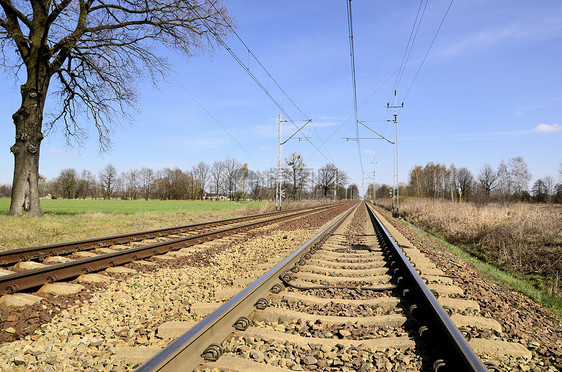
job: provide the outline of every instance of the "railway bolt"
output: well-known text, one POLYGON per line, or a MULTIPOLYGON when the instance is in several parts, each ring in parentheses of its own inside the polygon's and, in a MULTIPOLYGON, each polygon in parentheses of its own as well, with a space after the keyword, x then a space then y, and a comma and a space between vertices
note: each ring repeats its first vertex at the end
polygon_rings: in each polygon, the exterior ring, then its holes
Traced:
POLYGON ((280 284, 276 284, 271 287, 270 292, 275 293, 273 294, 277 294, 281 292, 283 288, 280 284))
POLYGON ((269 305, 269 301, 265 298, 260 298, 254 305, 258 310, 262 310, 266 309, 269 305))
POLYGON ((217 361, 222 354, 223 353, 223 349, 221 345, 217 344, 210 344, 205 350, 201 356, 206 360, 209 361, 217 361))
POLYGON ((47 278, 47 282, 49 283, 53 283, 57 281, 58 281, 58 279, 57 275, 53 275, 55 274, 51 275, 47 278))
POLYGON ((433 368, 434 372, 438 372, 441 368, 446 367, 446 362, 442 359, 437 359, 439 360, 435 360, 435 361, 433 364, 433 368))
POLYGON ((470 329, 466 327, 459 327, 459 330, 463 336, 464 336, 467 341, 470 341, 472 336, 470 332, 470 329))
POLYGON ((241 331, 245 331, 252 323, 250 319, 246 317, 240 317, 233 325, 233 327, 237 330, 241 331))
POLYGON ((6 288, 5 292, 8 294, 12 294, 18 291, 19 287, 17 284, 12 284, 7 287, 6 288))

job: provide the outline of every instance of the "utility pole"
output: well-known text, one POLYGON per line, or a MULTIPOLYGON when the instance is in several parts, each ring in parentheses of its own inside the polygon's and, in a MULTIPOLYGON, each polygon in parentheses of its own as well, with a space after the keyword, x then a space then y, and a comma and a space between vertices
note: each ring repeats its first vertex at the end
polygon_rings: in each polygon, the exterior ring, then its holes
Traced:
POLYGON ((282 211, 282 189, 281 185, 282 179, 282 148, 281 144, 282 128, 282 122, 287 120, 282 120, 282 116, 283 115, 279 114, 278 119, 278 126, 277 161, 277 181, 275 198, 276 202, 276 211, 282 211))
POLYGON ((399 189, 398 166, 398 154, 397 137, 398 133, 397 128, 397 115, 398 117, 397 109, 405 107, 403 102, 401 106, 397 106, 396 99, 397 101, 397 92, 395 89, 394 94, 394 105, 390 107, 390 103, 387 103, 387 108, 394 108, 394 118, 392 121, 394 124, 394 153, 393 176, 393 201, 392 205, 393 213, 393 217, 399 217, 399 189))
MULTIPOLYGON (((277 175, 276 196, 276 211, 282 211, 282 199, 283 195, 282 184, 282 146, 294 137, 298 133, 307 125, 311 122, 311 119, 306 120, 306 123, 300 127, 297 131, 284 141, 282 141, 282 122, 287 122, 287 120, 283 120, 281 114, 279 114, 278 119, 278 132, 277 155, 277 175)), ((302 138, 298 138, 300 142, 300 140, 308 140, 307 136, 302 138)))
POLYGON ((335 182, 334 191, 334 198, 333 203, 336 203, 337 191, 337 184, 338 172, 336 168, 335 182))

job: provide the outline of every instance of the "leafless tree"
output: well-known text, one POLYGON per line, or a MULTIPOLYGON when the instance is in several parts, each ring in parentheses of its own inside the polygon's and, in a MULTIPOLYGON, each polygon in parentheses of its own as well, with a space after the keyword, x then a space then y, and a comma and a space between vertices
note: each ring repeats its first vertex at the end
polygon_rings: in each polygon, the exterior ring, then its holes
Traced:
POLYGON ((458 170, 457 177, 457 182, 458 182, 457 186, 462 199, 467 200, 469 199, 471 195, 472 187, 474 180, 472 173, 465 167, 463 167, 458 170))
POLYGON ((452 165, 449 168, 449 178, 448 185, 451 201, 454 201, 457 194, 456 186, 458 182, 457 183, 457 178, 458 172, 454 164, 450 164, 452 165))
POLYGON ((322 190, 324 198, 328 197, 328 191, 334 188, 336 184, 336 180, 338 172, 338 168, 334 164, 330 163, 322 167, 318 170, 317 179, 318 184, 322 190))
POLYGON ((62 169, 56 181, 57 187, 61 197, 67 199, 71 199, 75 198, 76 193, 77 189, 78 179, 77 173, 75 169, 70 168, 68 169, 62 169))
POLYGON ((224 180, 226 184, 226 188, 230 200, 233 200, 234 194, 236 190, 237 183, 240 169, 242 165, 239 161, 235 159, 228 158, 223 162, 224 166, 224 180))
POLYGON ((511 194, 513 186, 513 181, 512 176, 506 163, 502 160, 498 167, 497 173, 498 181, 498 190, 501 201, 505 201, 506 197, 507 197, 511 194))
POLYGON ((308 177, 308 173, 303 159, 301 154, 297 153, 293 153, 284 160, 287 166, 285 170, 290 181, 291 186, 290 193, 294 200, 300 200, 301 194, 304 187, 306 183, 308 177))
POLYGON ((94 174, 90 171, 86 169, 83 169, 77 185, 76 197, 84 199, 90 197, 95 197, 96 187, 96 180, 94 174))
POLYGON ((116 168, 112 164, 109 164, 100 172, 99 177, 100 187, 101 187, 104 199, 111 199, 112 196, 117 184, 117 180, 118 174, 116 168))
POLYGON ((210 172, 212 182, 213 190, 217 199, 218 199, 219 195, 223 189, 222 188, 223 181, 225 176, 225 165, 223 161, 215 160, 212 165, 210 172))
POLYGON ((547 195, 547 200, 548 202, 552 202, 552 200, 556 192, 556 188, 555 186, 554 179, 550 176, 546 176, 541 180, 543 180, 547 195))
POLYGON ((155 176, 154 171, 149 168, 144 167, 139 171, 140 183, 140 189, 142 193, 145 200, 149 200, 150 194, 152 193, 155 176))
POLYGON ((202 199, 205 192, 205 188, 207 187, 207 183, 209 176, 210 171, 210 167, 206 162, 200 161, 197 165, 193 167, 192 171, 195 179, 200 185, 200 194, 197 198, 202 199))
POLYGON ((21 215, 23 204, 29 204, 29 215, 43 215, 40 205, 38 188, 40 144, 44 136, 43 131, 51 129, 55 122, 61 122, 67 138, 84 136, 86 131, 77 118, 84 111, 96 128, 102 149, 108 146, 110 130, 109 124, 117 114, 125 114, 136 99, 137 93, 134 83, 140 76, 148 76, 156 84, 168 68, 167 60, 157 54, 160 45, 191 55, 196 51, 213 44, 214 34, 225 34, 230 20, 225 7, 220 4, 220 0, 115 0, 111 1, 91 0, 36 0, 22 1, 0 0, 0 49, 2 61, 13 61, 12 68, 3 63, 12 76, 23 76, 25 80, 21 86, 21 106, 12 117, 15 125, 15 143, 11 148, 15 161, 10 215, 21 215), (51 113, 53 119, 44 126, 44 108, 50 87, 55 90, 61 103, 57 111, 51 113), (23 71, 21 75, 12 72, 23 71), (29 203, 25 203, 28 194, 29 203))
POLYGON ((478 181, 482 189, 486 195, 486 197, 490 197, 491 191, 497 187, 498 176, 496 172, 492 168, 489 164, 485 164, 480 170, 478 176, 478 181))
POLYGON ((513 181, 514 192, 519 195, 528 190, 528 184, 531 179, 531 175, 528 169, 527 164, 522 157, 516 157, 509 160, 509 165, 510 171, 513 181))

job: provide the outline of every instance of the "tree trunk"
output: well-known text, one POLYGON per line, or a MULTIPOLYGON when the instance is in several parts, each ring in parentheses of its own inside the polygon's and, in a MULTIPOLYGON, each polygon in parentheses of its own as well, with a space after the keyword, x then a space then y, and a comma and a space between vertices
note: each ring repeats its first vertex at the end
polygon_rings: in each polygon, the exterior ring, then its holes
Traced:
POLYGON ((39 165, 40 145, 44 136, 41 131, 43 118, 43 110, 47 88, 48 80, 44 79, 37 79, 37 76, 33 76, 21 87, 22 101, 21 107, 12 117, 16 128, 15 143, 10 149, 15 158, 13 183, 9 215, 22 215, 25 208, 30 216, 42 216, 43 212, 40 207, 38 182, 39 178, 39 165), (37 80, 42 80, 44 88, 38 89, 37 80))

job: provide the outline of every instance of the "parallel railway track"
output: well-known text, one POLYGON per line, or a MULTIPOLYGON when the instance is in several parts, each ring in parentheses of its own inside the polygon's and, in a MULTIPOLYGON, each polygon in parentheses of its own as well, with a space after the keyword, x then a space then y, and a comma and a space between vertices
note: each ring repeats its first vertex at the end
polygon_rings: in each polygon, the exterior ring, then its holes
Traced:
POLYGON ((0 294, 9 294, 38 287, 46 283, 52 283, 101 270, 109 267, 116 266, 177 250, 229 235, 311 213, 322 211, 332 206, 314 208, 262 214, 211 222, 180 226, 169 228, 138 232, 36 247, 0 252, 0 267, 3 267, 0 277, 0 294))
MULTIPOLYGON (((456 292, 449 279, 407 247, 400 247, 389 234, 371 208, 360 204, 358 211, 349 210, 312 239, 177 339, 138 369, 138 371, 215 370, 263 371, 300 370, 379 370, 390 367, 409 370, 460 371, 478 371, 499 370, 493 363, 484 364, 470 345, 483 354, 499 345, 487 340, 466 341, 470 330, 469 317, 460 314, 477 312, 478 304, 454 297, 456 292), (353 224, 363 226, 353 235, 346 230, 353 224)), ((518 350, 518 345, 503 343, 506 349, 518 350)), ((486 327, 486 320, 473 320, 480 327, 486 327)))

